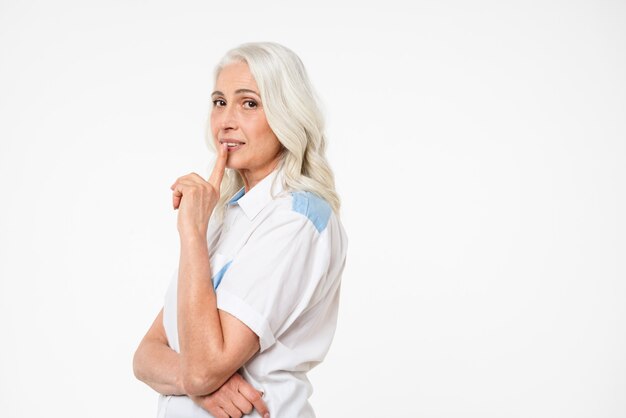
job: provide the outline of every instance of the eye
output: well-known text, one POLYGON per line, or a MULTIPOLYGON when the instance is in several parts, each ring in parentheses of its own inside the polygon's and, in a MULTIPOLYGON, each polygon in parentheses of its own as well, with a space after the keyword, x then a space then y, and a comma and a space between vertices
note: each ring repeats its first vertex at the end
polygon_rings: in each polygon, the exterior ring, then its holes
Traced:
POLYGON ((212 101, 214 107, 221 107, 226 105, 225 101, 222 99, 217 99, 212 101))
POLYGON ((256 101, 252 100, 245 100, 243 103, 245 108, 249 108, 250 109, 252 108, 256 108, 258 105, 256 101))

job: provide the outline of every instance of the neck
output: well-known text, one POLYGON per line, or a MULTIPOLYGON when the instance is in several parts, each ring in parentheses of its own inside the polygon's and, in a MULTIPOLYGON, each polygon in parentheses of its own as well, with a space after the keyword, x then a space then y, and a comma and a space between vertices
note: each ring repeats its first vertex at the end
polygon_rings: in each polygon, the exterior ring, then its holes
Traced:
POLYGON ((243 169, 238 171, 242 179, 244 184, 244 188, 246 193, 255 186, 266 177, 273 172, 278 165, 278 160, 275 163, 264 168, 259 170, 253 170, 243 169))

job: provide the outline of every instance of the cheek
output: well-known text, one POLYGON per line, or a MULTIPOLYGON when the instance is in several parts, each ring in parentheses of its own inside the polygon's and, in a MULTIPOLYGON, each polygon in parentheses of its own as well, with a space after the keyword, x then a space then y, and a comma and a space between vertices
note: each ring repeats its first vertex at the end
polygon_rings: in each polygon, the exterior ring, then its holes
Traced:
POLYGON ((280 147, 281 145, 274 133, 265 119, 263 119, 262 123, 259 123, 258 128, 258 132, 260 137, 264 138, 264 148, 273 150, 280 147))
POLYGON ((280 143, 274 134, 271 130, 264 130, 262 134, 263 141, 262 142, 262 146, 265 153, 269 155, 269 154, 274 155, 281 147, 280 143))
POLYGON ((282 144, 281 144, 273 133, 273 132, 269 135, 271 135, 271 142, 273 151, 276 153, 282 148, 282 144))

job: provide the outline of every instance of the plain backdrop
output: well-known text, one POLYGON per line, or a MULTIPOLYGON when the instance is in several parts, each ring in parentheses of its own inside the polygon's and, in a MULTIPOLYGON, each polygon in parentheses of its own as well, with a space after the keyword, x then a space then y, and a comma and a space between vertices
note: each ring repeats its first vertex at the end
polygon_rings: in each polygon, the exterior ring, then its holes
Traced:
POLYGON ((213 161, 204 141, 214 65, 228 49, 246 41, 277 41, 296 51, 306 65, 326 113, 329 155, 343 203, 341 215, 350 240, 337 333, 326 360, 309 374, 315 390, 311 400, 319 417, 626 417, 626 3, 622 1, 480 1, 273 2, 0 0, 0 415, 4 417, 153 417, 158 395, 132 376, 132 354, 161 306, 171 272, 178 260, 178 236, 169 187, 177 177, 193 171, 206 176, 213 161))

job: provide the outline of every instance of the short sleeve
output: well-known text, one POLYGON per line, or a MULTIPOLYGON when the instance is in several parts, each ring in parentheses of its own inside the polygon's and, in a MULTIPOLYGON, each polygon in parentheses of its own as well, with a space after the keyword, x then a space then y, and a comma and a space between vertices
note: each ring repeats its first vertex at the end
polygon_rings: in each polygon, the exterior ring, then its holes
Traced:
POLYGON ((225 311, 238 318, 259 336, 261 352, 272 346, 280 335, 307 309, 316 289, 326 277, 330 261, 330 250, 326 234, 319 232, 307 218, 296 213, 285 211, 267 219, 260 224, 234 258, 223 276, 216 292, 218 308, 225 311))

